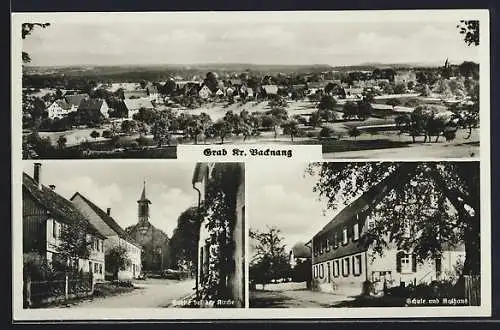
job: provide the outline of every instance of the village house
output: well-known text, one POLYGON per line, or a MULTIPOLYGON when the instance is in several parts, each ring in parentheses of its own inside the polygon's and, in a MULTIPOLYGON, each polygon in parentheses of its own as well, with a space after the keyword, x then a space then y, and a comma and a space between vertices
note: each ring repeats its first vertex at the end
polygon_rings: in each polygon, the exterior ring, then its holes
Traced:
POLYGON ((408 70, 405 70, 401 71, 397 71, 395 75, 394 76, 394 83, 397 84, 408 84, 409 82, 416 83, 416 73, 413 71, 408 70))
POLYGON ((66 95, 65 94, 64 99, 71 107, 71 112, 77 111, 78 108, 82 100, 90 98, 88 94, 74 94, 72 95, 66 95))
POLYGON ((161 99, 160 96, 158 89, 156 86, 150 83, 146 86, 146 91, 148 96, 150 100, 154 102, 159 103, 161 99))
POLYGON ((69 262, 60 258, 61 234, 63 227, 71 227, 74 223, 82 221, 87 223, 86 237, 90 253, 88 257, 70 261, 72 266, 84 272, 92 272, 95 280, 99 281, 104 280, 105 257, 104 235, 95 227, 89 221, 70 201, 55 192, 55 186, 51 185, 47 187, 41 183, 41 163, 35 163, 33 177, 23 172, 22 194, 23 202, 23 253, 36 252, 46 258, 47 262, 54 264, 69 262))
MULTIPOLYGON (((390 191, 392 186, 400 179, 398 175, 390 175, 344 208, 322 229, 311 240, 313 254, 312 261, 313 289, 322 291, 350 295, 359 295, 365 292, 368 283, 372 284, 377 292, 382 292, 384 287, 405 286, 411 284, 429 283, 442 278, 447 272, 454 271, 454 267, 459 260, 463 260, 465 254, 463 246, 453 247, 442 246, 444 251, 441 258, 418 261, 415 254, 410 251, 399 250, 387 237, 388 246, 384 250, 382 256, 374 252, 373 248, 365 243, 364 237, 370 228, 376 223, 377 219, 372 212, 376 207, 390 191)), ((405 225, 405 235, 412 235, 410 227, 405 225)))
POLYGON ((93 114, 91 115, 100 114, 105 118, 109 118, 109 109, 108 105, 106 101, 102 99, 83 99, 80 103, 80 104, 77 111, 80 113, 93 114))
POLYGON ((141 108, 143 108, 147 110, 153 110, 154 108, 153 104, 151 102, 148 98, 139 98, 137 99, 125 99, 124 102, 126 108, 128 112, 128 119, 132 119, 134 115, 138 113, 141 108))
MULTIPOLYGON (((223 256, 226 260, 225 267, 216 270, 221 276, 219 289, 225 296, 230 298, 236 304, 231 307, 245 307, 245 258, 244 254, 245 246, 245 232, 244 228, 245 214, 245 181, 244 177, 245 171, 243 163, 197 163, 195 167, 192 181, 193 187, 198 192, 198 207, 201 208, 207 205, 207 192, 211 185, 219 185, 231 199, 230 206, 231 218, 235 221, 232 225, 232 233, 227 233, 231 238, 233 246, 232 254, 223 256)), ((201 222, 199 231, 198 250, 198 268, 196 282, 196 291, 199 291, 210 270, 209 265, 214 257, 211 252, 213 250, 211 245, 210 238, 211 234, 210 229, 206 225, 209 220, 206 216, 201 222)))
POLYGON ((74 111, 72 106, 62 99, 63 100, 57 100, 52 103, 46 110, 48 114, 48 118, 53 119, 58 118, 60 119, 66 116, 71 112, 74 111))
POLYGON ((203 99, 207 99, 212 95, 212 91, 208 87, 207 85, 203 85, 203 87, 199 90, 198 95, 203 99))
POLYGON ((276 85, 262 85, 261 88, 267 96, 273 95, 277 95, 278 91, 278 86, 276 85))
MULTIPOLYGON (((120 270, 118 274, 118 280, 126 280, 135 279, 141 272, 141 246, 130 237, 125 231, 111 216, 111 209, 107 207, 107 211, 104 211, 91 201, 80 193, 76 192, 70 199, 77 209, 89 219, 90 223, 102 233, 106 238, 104 241, 104 247, 106 252, 116 246, 120 246, 126 249, 130 263, 125 270, 120 270)), ((106 274, 113 275, 112 270, 105 268, 106 274)))
POLYGON ((344 88, 345 96, 346 99, 359 100, 362 98, 364 89, 363 88, 359 88, 349 87, 348 88, 344 88))

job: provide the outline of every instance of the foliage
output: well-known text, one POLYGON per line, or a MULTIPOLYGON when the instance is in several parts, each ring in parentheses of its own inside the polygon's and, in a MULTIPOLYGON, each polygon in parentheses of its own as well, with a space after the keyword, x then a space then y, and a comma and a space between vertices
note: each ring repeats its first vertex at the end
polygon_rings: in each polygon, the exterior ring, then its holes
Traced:
POLYGON ((333 136, 334 132, 334 130, 332 128, 328 127, 323 127, 318 135, 323 138, 328 138, 333 136))
POLYGON ((365 244, 371 244, 376 254, 382 254, 390 242, 394 242, 400 250, 412 250, 420 260, 439 257, 443 251, 443 245, 455 246, 461 242, 465 245, 466 256, 463 273, 473 275, 480 274, 480 241, 479 228, 480 210, 479 163, 475 162, 387 162, 355 163, 328 163, 314 164, 308 168, 308 173, 316 176, 318 180, 313 190, 326 199, 327 208, 335 210, 345 206, 349 201, 374 187, 386 186, 388 190, 371 206, 359 216, 371 216, 375 219, 374 226, 362 238, 365 244))
POLYGON ((126 270, 130 266, 131 262, 130 258, 128 257, 128 253, 126 248, 120 245, 116 245, 106 251, 105 258, 105 262, 106 268, 110 270, 113 274, 113 277, 116 281, 118 278, 118 274, 120 270, 126 270))
MULTIPOLYGON (((22 38, 23 40, 32 33, 35 27, 45 28, 50 26, 50 23, 23 23, 22 26, 22 38)), ((22 54, 22 59, 23 63, 29 63, 31 62, 31 58, 28 53, 23 51, 22 54)))
POLYGON ((94 139, 98 138, 100 135, 100 133, 95 130, 94 130, 90 133, 90 137, 92 137, 94 139))
POLYGON ((255 241, 255 253, 250 262, 249 273, 250 280, 256 283, 266 284, 276 279, 288 278, 291 277, 291 268, 289 263, 288 256, 285 251, 285 245, 281 236, 281 231, 275 227, 268 227, 266 231, 250 230, 249 237, 255 241))
POLYGON ((212 126, 214 132, 216 136, 220 137, 222 145, 224 143, 224 139, 231 134, 232 130, 232 126, 230 122, 225 118, 221 118, 215 122, 212 126))
POLYGON ((173 235, 169 242, 172 264, 178 268, 184 265, 197 265, 197 257, 198 237, 201 220, 199 211, 197 207, 190 207, 180 214, 177 220, 177 226, 174 230, 173 235))
POLYGON ((293 143, 293 138, 299 133, 298 122, 294 119, 290 120, 289 120, 284 123, 283 124, 284 134, 290 135, 291 140, 293 143))
POLYGON ((60 135, 58 138, 57 143, 59 149, 64 149, 66 145, 67 141, 67 139, 64 135, 60 135))
POLYGON ((89 242, 87 235, 89 228, 89 224, 85 218, 79 217, 75 217, 70 226, 64 223, 60 224, 61 228, 59 240, 60 242, 57 248, 58 255, 60 256, 62 261, 73 261, 82 258, 86 259, 90 254, 90 247, 95 239, 91 234, 89 242))
POLYGON ((457 26, 458 30, 459 28, 459 33, 463 35, 465 43, 469 46, 473 45, 474 46, 478 46, 480 41, 479 40, 479 21, 477 20, 460 20, 460 22, 457 26))
POLYGON ((351 127, 348 131, 348 135, 351 137, 355 138, 359 136, 360 134, 361 136, 361 131, 355 126, 351 127))

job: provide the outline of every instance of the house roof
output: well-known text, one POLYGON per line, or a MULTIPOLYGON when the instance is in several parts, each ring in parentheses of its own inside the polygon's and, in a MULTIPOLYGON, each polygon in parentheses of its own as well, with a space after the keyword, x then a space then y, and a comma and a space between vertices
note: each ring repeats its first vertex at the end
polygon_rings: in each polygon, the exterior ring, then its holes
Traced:
POLYGON ((102 99, 83 99, 80 103, 78 110, 94 110, 99 111, 105 101, 102 99))
POLYGON ((230 79, 231 86, 232 85, 240 85, 242 84, 242 80, 240 79, 230 79))
POLYGON ((103 221, 107 225, 114 231, 116 232, 118 236, 124 239, 135 246, 140 247, 140 245, 128 235, 125 231, 113 218, 100 208, 87 198, 77 191, 71 198, 71 201, 77 196, 81 197, 87 204, 103 221))
POLYGON ((311 256, 311 251, 310 247, 306 246, 305 243, 301 242, 297 242, 292 248, 291 252, 292 252, 294 257, 299 258, 310 258, 311 256))
POLYGON ((75 94, 73 95, 66 95, 65 98, 66 102, 73 106, 77 106, 78 107, 83 99, 87 98, 90 96, 87 94, 75 94))
POLYGON ((71 105, 67 102, 65 100, 61 99, 62 100, 56 100, 54 103, 58 105, 61 108, 65 110, 67 110, 71 109, 71 105))
POLYGON ((139 98, 148 96, 148 93, 146 89, 139 89, 135 90, 130 90, 124 91, 124 97, 125 99, 129 99, 132 97, 139 97, 139 98))
POLYGON ((322 229, 313 237, 320 236, 333 229, 343 225, 350 220, 353 219, 356 214, 363 212, 375 204, 383 198, 391 185, 392 187, 400 177, 396 173, 392 173, 378 183, 344 208, 322 229))
POLYGON ((56 193, 52 189, 42 185, 40 190, 34 179, 27 174, 23 172, 23 188, 52 215, 66 224, 71 224, 79 221, 83 221, 87 223, 89 232, 99 236, 104 239, 106 237, 96 229, 80 211, 76 207, 73 203, 56 193))
POLYGON ((134 110, 142 108, 149 109, 153 109, 154 107, 150 100, 148 99, 142 98, 138 98, 140 99, 125 99, 124 102, 128 110, 134 110))

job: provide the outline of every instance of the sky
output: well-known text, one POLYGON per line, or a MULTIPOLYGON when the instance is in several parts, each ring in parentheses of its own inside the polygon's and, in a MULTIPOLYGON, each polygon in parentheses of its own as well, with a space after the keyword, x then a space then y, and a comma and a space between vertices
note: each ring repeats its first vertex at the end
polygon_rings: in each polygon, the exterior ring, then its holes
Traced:
POLYGON ((443 63, 447 57, 453 63, 459 63, 465 60, 479 61, 479 47, 467 47, 456 27, 458 20, 454 18, 432 21, 412 18, 410 13, 400 17, 398 21, 378 19, 350 21, 345 19, 314 19, 314 15, 307 19, 277 19, 273 16, 260 15, 258 20, 243 15, 241 19, 230 19, 230 13, 220 19, 203 19, 195 14, 179 19, 169 19, 169 15, 159 19, 146 19, 140 22, 123 20, 115 21, 105 16, 94 22, 81 22, 44 20, 52 25, 45 29, 37 29, 23 41, 23 50, 29 53, 32 59, 31 65, 54 66, 77 65, 178 64, 213 63, 292 64, 326 64, 337 66, 367 63, 443 63))
MULTIPOLYGON (((55 191, 67 199, 71 198, 75 192, 79 192, 105 211, 109 206, 111 210, 111 215, 123 229, 138 222, 137 203, 143 188, 143 181, 146 180, 146 196, 152 203, 150 207, 150 222, 156 227, 163 230, 170 238, 177 223, 177 219, 181 212, 197 204, 197 193, 193 190, 191 182, 195 164, 185 162, 145 161, 129 162, 74 161, 67 160, 63 161, 43 161, 41 171, 42 184, 48 186, 52 184, 56 186, 55 191)), ((33 178, 33 161, 23 161, 23 171, 33 178)))
POLYGON ((331 211, 326 211, 326 201, 320 201, 318 193, 312 191, 318 177, 307 175, 305 171, 308 164, 300 162, 286 162, 270 166, 265 162, 256 162, 246 167, 247 196, 249 228, 265 231, 267 227, 274 227, 279 228, 288 252, 296 242, 307 242, 332 219, 335 214, 331 211))

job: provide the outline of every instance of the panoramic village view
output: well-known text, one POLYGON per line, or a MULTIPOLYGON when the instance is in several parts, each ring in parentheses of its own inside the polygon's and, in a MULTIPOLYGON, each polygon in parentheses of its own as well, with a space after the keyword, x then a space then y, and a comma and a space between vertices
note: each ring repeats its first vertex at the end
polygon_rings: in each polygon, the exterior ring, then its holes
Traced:
POLYGON ((22 185, 23 208, 22 217, 23 243, 23 308, 156 308, 160 307, 191 308, 230 308, 245 307, 244 277, 244 163, 196 163, 157 164, 137 163, 121 164, 119 173, 113 163, 74 164, 70 166, 60 162, 25 162, 22 185))
POLYGON ((479 162, 340 163, 298 164, 270 167, 260 163, 247 168, 247 188, 249 192, 250 244, 249 257, 250 307, 257 308, 399 307, 434 306, 480 306, 480 265, 479 162))
POLYGON ((269 144, 321 144, 325 158, 416 157, 479 157, 479 21, 451 21, 431 23, 337 23, 313 22, 264 24, 243 22, 234 31, 234 23, 155 23, 144 27, 152 32, 150 38, 142 38, 126 24, 42 23, 23 23, 23 111, 23 159, 88 158, 176 158, 177 144, 269 144), (60 43, 63 38, 70 46, 60 43))

